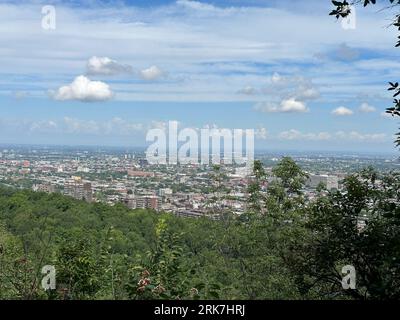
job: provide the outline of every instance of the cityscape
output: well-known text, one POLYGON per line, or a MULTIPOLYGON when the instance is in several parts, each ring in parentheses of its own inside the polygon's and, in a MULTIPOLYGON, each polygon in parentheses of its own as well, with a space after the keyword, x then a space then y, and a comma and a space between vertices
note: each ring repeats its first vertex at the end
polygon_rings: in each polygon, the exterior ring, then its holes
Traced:
MULTIPOLYGON (((0 0, 0 309, 10 301, 13 316, 21 310, 49 316, 77 314, 73 301, 109 301, 85 306, 115 316, 120 307, 126 306, 130 317, 143 310, 145 319, 193 319, 201 317, 255 319, 276 307, 280 315, 304 305, 308 316, 337 312, 337 318, 349 313, 348 306, 353 306, 358 318, 369 312, 365 301, 379 302, 400 301, 400 62, 400 0, 0 0), (56 312, 50 312, 47 304, 21 304, 33 300, 54 302, 56 312), (324 312, 314 312, 319 304, 324 312)), ((387 309, 374 302, 371 309, 387 309)))
MULTIPOLYGON (((156 211, 173 213, 178 216, 193 217, 210 216, 210 203, 213 197, 212 188, 214 182, 213 165, 188 164, 184 165, 151 165, 146 158, 144 148, 134 148, 39 146, 0 146, 0 183, 8 187, 25 188, 40 192, 52 193, 57 192, 86 202, 101 202, 112 206, 120 202, 131 209, 151 209, 156 211)), ((347 175, 372 166, 382 172, 388 172, 400 169, 400 160, 396 154, 363 154, 315 152, 306 153, 294 152, 291 157, 309 174, 304 193, 310 201, 316 196, 318 186, 323 186, 327 191, 340 190, 342 181, 347 175)), ((223 207, 238 216, 246 211, 247 190, 253 174, 246 166, 232 165, 224 165, 223 156, 220 165, 224 173, 226 186, 229 190, 229 199, 224 199, 223 207)), ((272 182, 271 170, 283 156, 291 153, 257 152, 256 156, 263 164, 270 177, 263 187, 265 192, 268 188, 268 181, 272 182)))

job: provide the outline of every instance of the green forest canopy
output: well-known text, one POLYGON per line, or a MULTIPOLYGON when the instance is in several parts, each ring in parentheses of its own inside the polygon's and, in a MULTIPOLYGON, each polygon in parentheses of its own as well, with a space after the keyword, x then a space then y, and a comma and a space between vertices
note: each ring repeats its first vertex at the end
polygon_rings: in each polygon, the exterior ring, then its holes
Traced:
POLYGON ((0 299, 398 299, 400 294, 400 174, 395 172, 382 176, 371 168, 345 178, 343 190, 330 192, 320 189, 316 199, 309 201, 301 191, 305 175, 292 159, 284 158, 273 171, 276 177, 265 192, 264 187, 266 175, 261 166, 256 162, 254 175, 249 188, 248 211, 240 217, 226 212, 222 220, 177 218, 173 215, 145 210, 130 210, 121 204, 112 207, 97 203, 88 203, 57 194, 38 193, 27 190, 0 189, 0 299), (40 272, 43 265, 55 265, 57 272, 57 289, 45 292, 39 284, 43 276, 40 272), (341 268, 346 265, 353 265, 357 273, 357 289, 343 290, 341 268), (360 228, 360 218, 367 221, 366 227, 360 228))

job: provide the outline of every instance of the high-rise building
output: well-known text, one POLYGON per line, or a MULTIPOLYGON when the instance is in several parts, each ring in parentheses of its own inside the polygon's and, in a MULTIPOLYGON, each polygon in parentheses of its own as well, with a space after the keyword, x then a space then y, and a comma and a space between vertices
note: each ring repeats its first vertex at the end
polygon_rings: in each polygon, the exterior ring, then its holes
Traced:
POLYGON ((159 207, 158 198, 157 196, 141 196, 135 198, 136 202, 136 208, 149 209, 158 210, 159 207))
POLYGON ((87 182, 83 183, 83 198, 88 202, 92 202, 93 200, 92 186, 90 182, 87 182))
POLYGON ((92 202, 93 198, 92 193, 92 187, 90 182, 82 182, 82 181, 79 177, 75 177, 74 179, 67 181, 64 185, 64 194, 65 194, 79 200, 84 200, 88 202, 92 202))

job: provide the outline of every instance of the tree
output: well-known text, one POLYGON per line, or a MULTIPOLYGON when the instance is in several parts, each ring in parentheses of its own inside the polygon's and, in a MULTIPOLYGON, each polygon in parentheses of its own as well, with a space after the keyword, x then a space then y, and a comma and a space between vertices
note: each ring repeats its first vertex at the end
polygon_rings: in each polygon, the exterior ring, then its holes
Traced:
MULTIPOLYGON (((190 268, 190 264, 185 264, 183 257, 183 248, 180 242, 181 234, 177 234, 169 231, 167 219, 161 218, 155 227, 156 239, 155 248, 147 253, 141 260, 140 265, 136 265, 131 268, 131 279, 127 286, 130 296, 137 299, 180 299, 189 297, 191 293, 188 273, 191 274, 195 273, 194 269, 190 268)), ((198 295, 197 288, 194 288, 198 295)))
POLYGON ((279 179, 282 186, 288 193, 290 195, 296 194, 300 194, 300 192, 305 183, 307 178, 307 174, 300 168, 292 158, 288 157, 283 157, 276 167, 274 167, 272 171, 275 176, 279 179))
POLYGON ((349 176, 344 180, 344 190, 336 191, 318 199, 310 204, 309 217, 305 225, 310 230, 307 241, 298 241, 292 249, 292 255, 288 263, 298 278, 298 284, 303 292, 313 291, 320 297, 346 297, 358 299, 367 299, 384 300, 400 298, 400 205, 400 173, 393 173, 385 175, 380 175, 372 169, 367 169, 360 173, 349 176), (356 272, 356 288, 352 290, 343 290, 341 283, 343 276, 341 269, 348 264, 354 267, 356 272))
POLYGON ((264 214, 265 206, 265 198, 262 192, 262 186, 266 181, 266 173, 264 169, 261 161, 255 160, 253 167, 253 178, 250 182, 248 186, 248 191, 247 189, 249 195, 248 200, 248 210, 253 213, 260 214, 264 214))
POLYGON ((213 165, 212 170, 209 176, 211 183, 210 191, 211 197, 207 200, 206 205, 210 213, 219 217, 226 222, 229 220, 229 213, 226 207, 225 203, 231 190, 226 186, 227 179, 228 181, 227 175, 224 169, 221 165, 213 165))
POLYGON ((100 261, 96 257, 93 251, 93 243, 92 245, 82 236, 77 239, 67 237, 63 241, 59 249, 56 263, 57 273, 57 281, 58 289, 62 296, 62 298, 71 299, 84 299, 93 298, 96 293, 101 287, 101 277, 104 273, 104 268, 100 261))
POLYGON ((0 223, 0 299, 22 299, 27 300, 44 297, 44 291, 39 291, 39 274, 37 271, 37 267, 24 248, 23 243, 19 238, 13 235, 6 230, 5 226, 0 223))

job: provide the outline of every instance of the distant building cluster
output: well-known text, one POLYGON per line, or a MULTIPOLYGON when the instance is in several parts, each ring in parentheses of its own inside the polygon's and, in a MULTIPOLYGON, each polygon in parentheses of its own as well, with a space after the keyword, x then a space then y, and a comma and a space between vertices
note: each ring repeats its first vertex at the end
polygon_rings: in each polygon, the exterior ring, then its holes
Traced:
POLYGON ((124 202, 129 208, 134 209, 149 209, 158 210, 160 209, 159 202, 159 198, 156 196, 140 196, 128 195, 125 200, 124 202))
MULTIPOLYGON (((35 191, 50 193, 58 192, 76 199, 91 202, 101 202, 111 205, 121 203, 132 209, 148 209, 165 212, 170 212, 182 217, 196 218, 206 216, 217 220, 220 211, 228 211, 238 215, 246 211, 247 190, 252 174, 247 167, 224 165, 222 160, 223 187, 229 191, 229 196, 215 201, 219 194, 216 190, 215 174, 212 167, 194 164, 180 165, 150 165, 142 152, 131 152, 127 153, 111 150, 67 150, 60 148, 37 148, 3 149, 0 153, 0 183, 4 185, 30 188, 35 191)), ((351 171, 352 165, 356 170, 362 165, 368 166, 372 163, 377 166, 375 158, 363 160, 355 157, 335 159, 331 157, 311 157, 303 156, 295 159, 309 173, 304 192, 310 199, 316 196, 318 187, 327 190, 341 190, 341 180, 351 171)), ((262 192, 267 192, 268 186, 274 179, 271 173, 279 158, 273 155, 269 156, 260 154, 259 158, 264 162, 268 179, 262 187, 262 192)), ((382 159, 378 164, 385 168, 398 168, 398 160, 382 159)))
POLYGON ((338 176, 330 175, 325 175, 309 174, 308 180, 307 180, 306 184, 309 188, 316 189, 317 187, 322 186, 328 190, 339 189, 339 178, 338 176))

